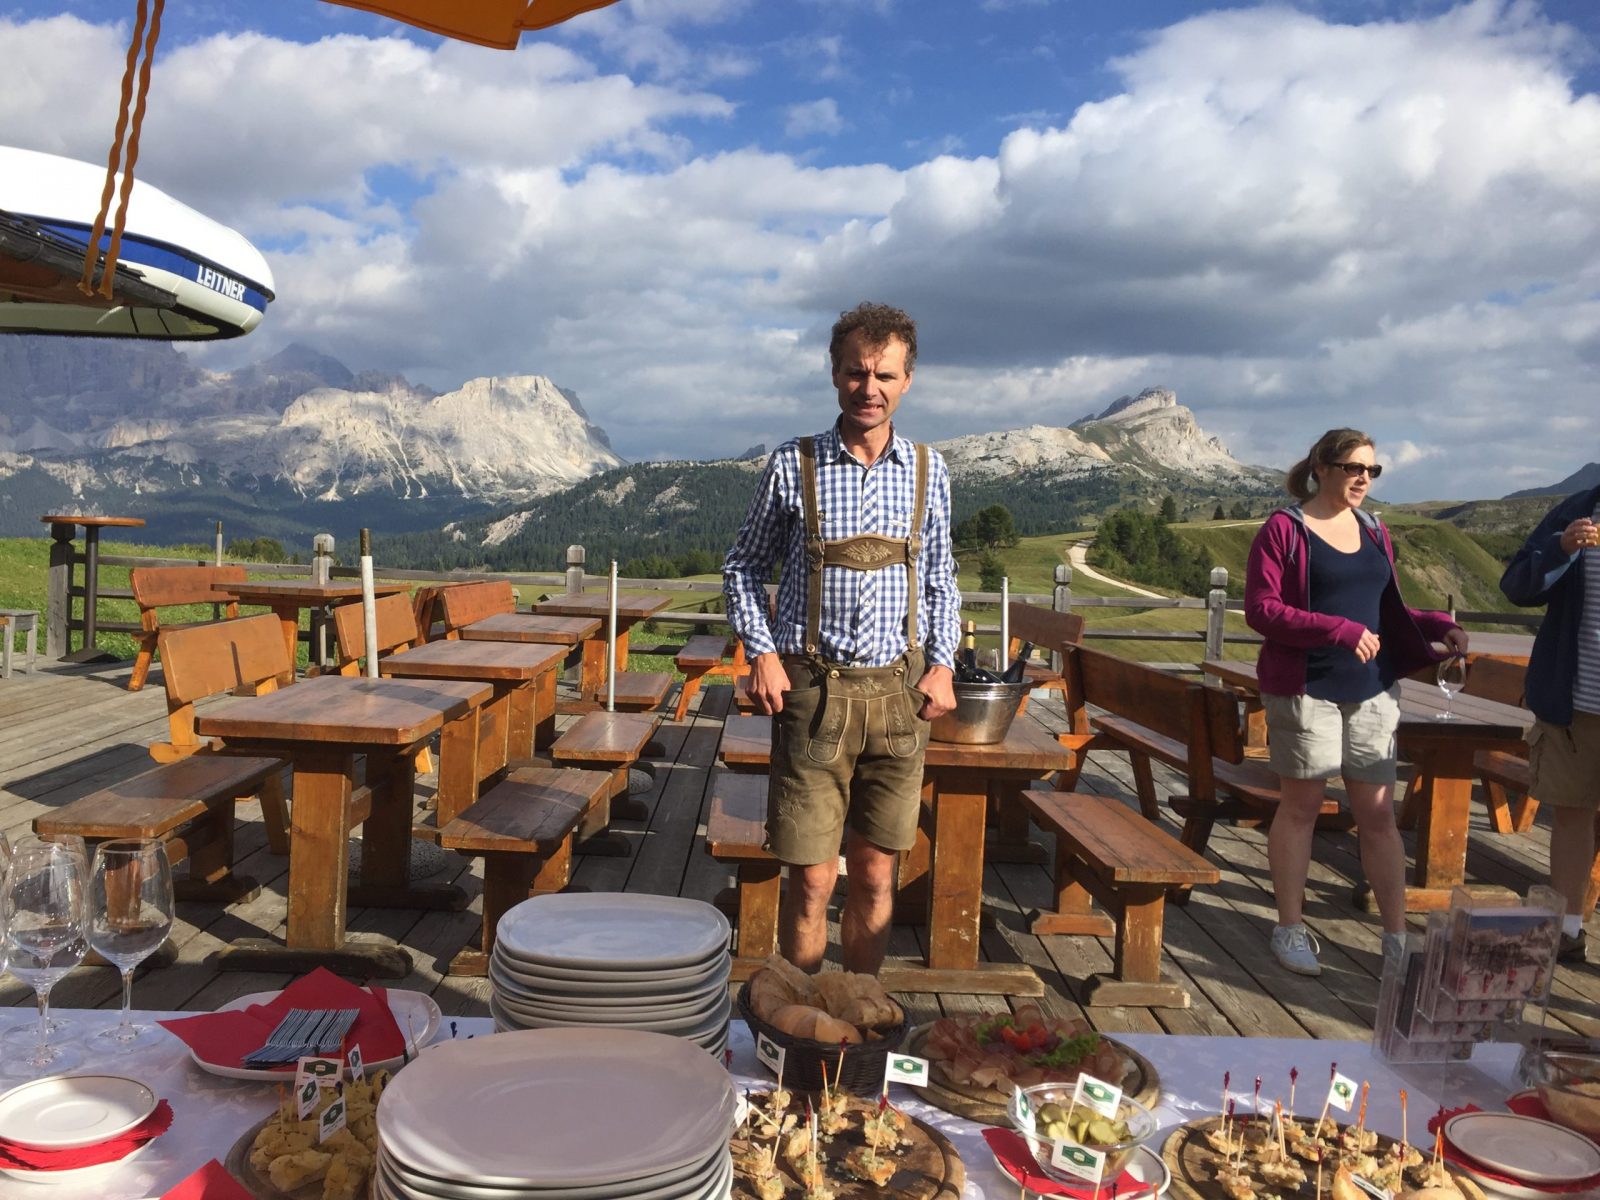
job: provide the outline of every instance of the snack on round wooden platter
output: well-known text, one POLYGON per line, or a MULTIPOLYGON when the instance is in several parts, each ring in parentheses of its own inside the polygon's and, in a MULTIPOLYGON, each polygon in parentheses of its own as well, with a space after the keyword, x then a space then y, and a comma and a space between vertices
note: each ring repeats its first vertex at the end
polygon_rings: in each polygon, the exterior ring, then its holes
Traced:
POLYGON ((251 1127, 235 1142, 223 1165, 257 1200, 354 1200, 368 1195, 377 1148, 376 1104, 391 1075, 387 1070, 370 1071, 365 1080, 345 1082, 346 1128, 319 1143, 317 1117, 339 1093, 333 1088, 322 1089, 315 1112, 303 1121, 299 1120, 294 1096, 284 1098, 277 1112, 251 1127))
POLYGON ((1372 1200, 1351 1178, 1354 1173, 1402 1200, 1485 1200, 1475 1184, 1423 1150, 1409 1145, 1402 1166, 1399 1141, 1371 1130, 1359 1130, 1357 1125, 1338 1125, 1334 1120, 1285 1117, 1280 1131, 1277 1122, 1264 1112, 1260 1117, 1243 1115, 1229 1119, 1215 1116, 1186 1123, 1171 1132, 1161 1151, 1173 1179, 1168 1195, 1177 1200, 1287 1200, 1316 1197, 1319 1156, 1322 1169, 1322 1197, 1334 1200, 1372 1200))
POLYGON ((965 1169, 954 1146, 938 1131, 897 1109, 835 1089, 825 1095, 772 1090, 749 1094, 750 1116, 733 1137, 734 1200, 779 1200, 784 1197, 806 1200, 957 1200, 965 1186, 965 1169), (808 1098, 815 1109, 818 1131, 815 1159, 807 1119, 808 1098))
POLYGON ((1159 1102, 1160 1078, 1153 1064, 1128 1046, 1097 1034, 1083 1020, 1047 1017, 1037 1005, 1023 1003, 1014 1014, 979 1014, 943 1019, 916 1028, 906 1036, 903 1052, 930 1060, 930 1083, 913 1088, 923 1099, 954 1114, 985 1123, 1007 1125, 1007 1107, 1015 1087, 1049 1082, 1072 1083, 1083 1072, 1123 1087, 1125 1093, 1150 1108, 1159 1102))

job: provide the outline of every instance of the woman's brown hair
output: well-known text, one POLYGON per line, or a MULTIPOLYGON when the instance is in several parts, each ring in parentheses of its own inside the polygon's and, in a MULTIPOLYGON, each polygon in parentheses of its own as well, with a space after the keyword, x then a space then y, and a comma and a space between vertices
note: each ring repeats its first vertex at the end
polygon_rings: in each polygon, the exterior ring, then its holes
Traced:
POLYGON ((1375 446, 1373 440, 1364 432, 1349 428, 1339 428, 1326 431, 1312 447, 1307 456, 1290 468, 1286 475, 1285 486, 1291 495, 1303 503, 1316 494, 1313 468, 1317 465, 1329 465, 1342 460, 1351 450, 1364 446, 1375 446))

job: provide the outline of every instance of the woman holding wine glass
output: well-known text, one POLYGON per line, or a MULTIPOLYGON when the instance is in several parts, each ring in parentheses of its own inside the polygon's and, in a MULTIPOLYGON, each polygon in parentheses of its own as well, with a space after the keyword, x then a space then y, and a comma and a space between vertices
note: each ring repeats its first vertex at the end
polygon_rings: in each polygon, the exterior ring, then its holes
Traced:
POLYGON ((1431 643, 1442 640, 1453 655, 1465 654, 1468 636, 1444 613, 1409 609, 1400 597, 1388 529, 1360 507, 1381 471, 1372 439, 1356 429, 1328 430, 1287 474, 1286 487, 1299 503, 1273 512, 1253 541, 1247 568, 1245 606, 1248 625, 1265 638, 1256 670, 1267 720, 1270 763, 1281 779, 1281 801, 1269 831, 1268 853, 1279 919, 1271 935, 1270 949, 1281 965, 1300 974, 1320 975, 1316 940, 1304 926, 1302 911, 1314 830, 1329 778, 1342 774, 1358 831, 1361 860, 1381 915, 1386 952, 1403 943, 1405 922, 1404 849, 1392 814, 1398 719, 1398 679, 1439 660, 1431 643))

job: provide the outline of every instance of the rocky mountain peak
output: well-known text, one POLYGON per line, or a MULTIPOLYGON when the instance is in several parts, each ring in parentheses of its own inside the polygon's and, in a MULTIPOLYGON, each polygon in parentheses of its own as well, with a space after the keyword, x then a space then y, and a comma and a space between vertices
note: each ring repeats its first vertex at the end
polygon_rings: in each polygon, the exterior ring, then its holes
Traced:
POLYGON ((1144 389, 1135 396, 1124 395, 1116 400, 1097 416, 1087 416, 1074 423, 1074 427, 1096 421, 1132 421, 1156 412, 1180 407, 1175 392, 1168 388, 1157 386, 1144 389))

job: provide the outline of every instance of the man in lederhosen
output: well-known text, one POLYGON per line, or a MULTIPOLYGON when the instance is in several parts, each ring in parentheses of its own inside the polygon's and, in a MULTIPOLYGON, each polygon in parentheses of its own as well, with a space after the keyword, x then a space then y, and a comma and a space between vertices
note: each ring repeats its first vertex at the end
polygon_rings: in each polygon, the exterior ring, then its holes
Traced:
POLYGON ((924 757, 931 720, 954 708, 953 675, 960 602, 951 547, 949 477, 940 455, 895 433, 891 418, 912 381, 916 352, 915 324, 906 313, 886 305, 864 304, 843 314, 831 333, 830 353, 841 418, 826 432, 787 442, 772 455, 742 528, 723 565, 728 615, 752 666, 751 694, 759 710, 774 716, 767 826, 768 849, 791 868, 780 911, 780 950, 805 971, 818 969, 826 949, 827 915, 843 834, 849 884, 841 925, 842 959, 847 970, 876 974, 884 958, 892 915, 898 851, 911 848, 917 830, 924 757), (775 622, 769 620, 765 583, 775 564, 782 564, 775 622))

